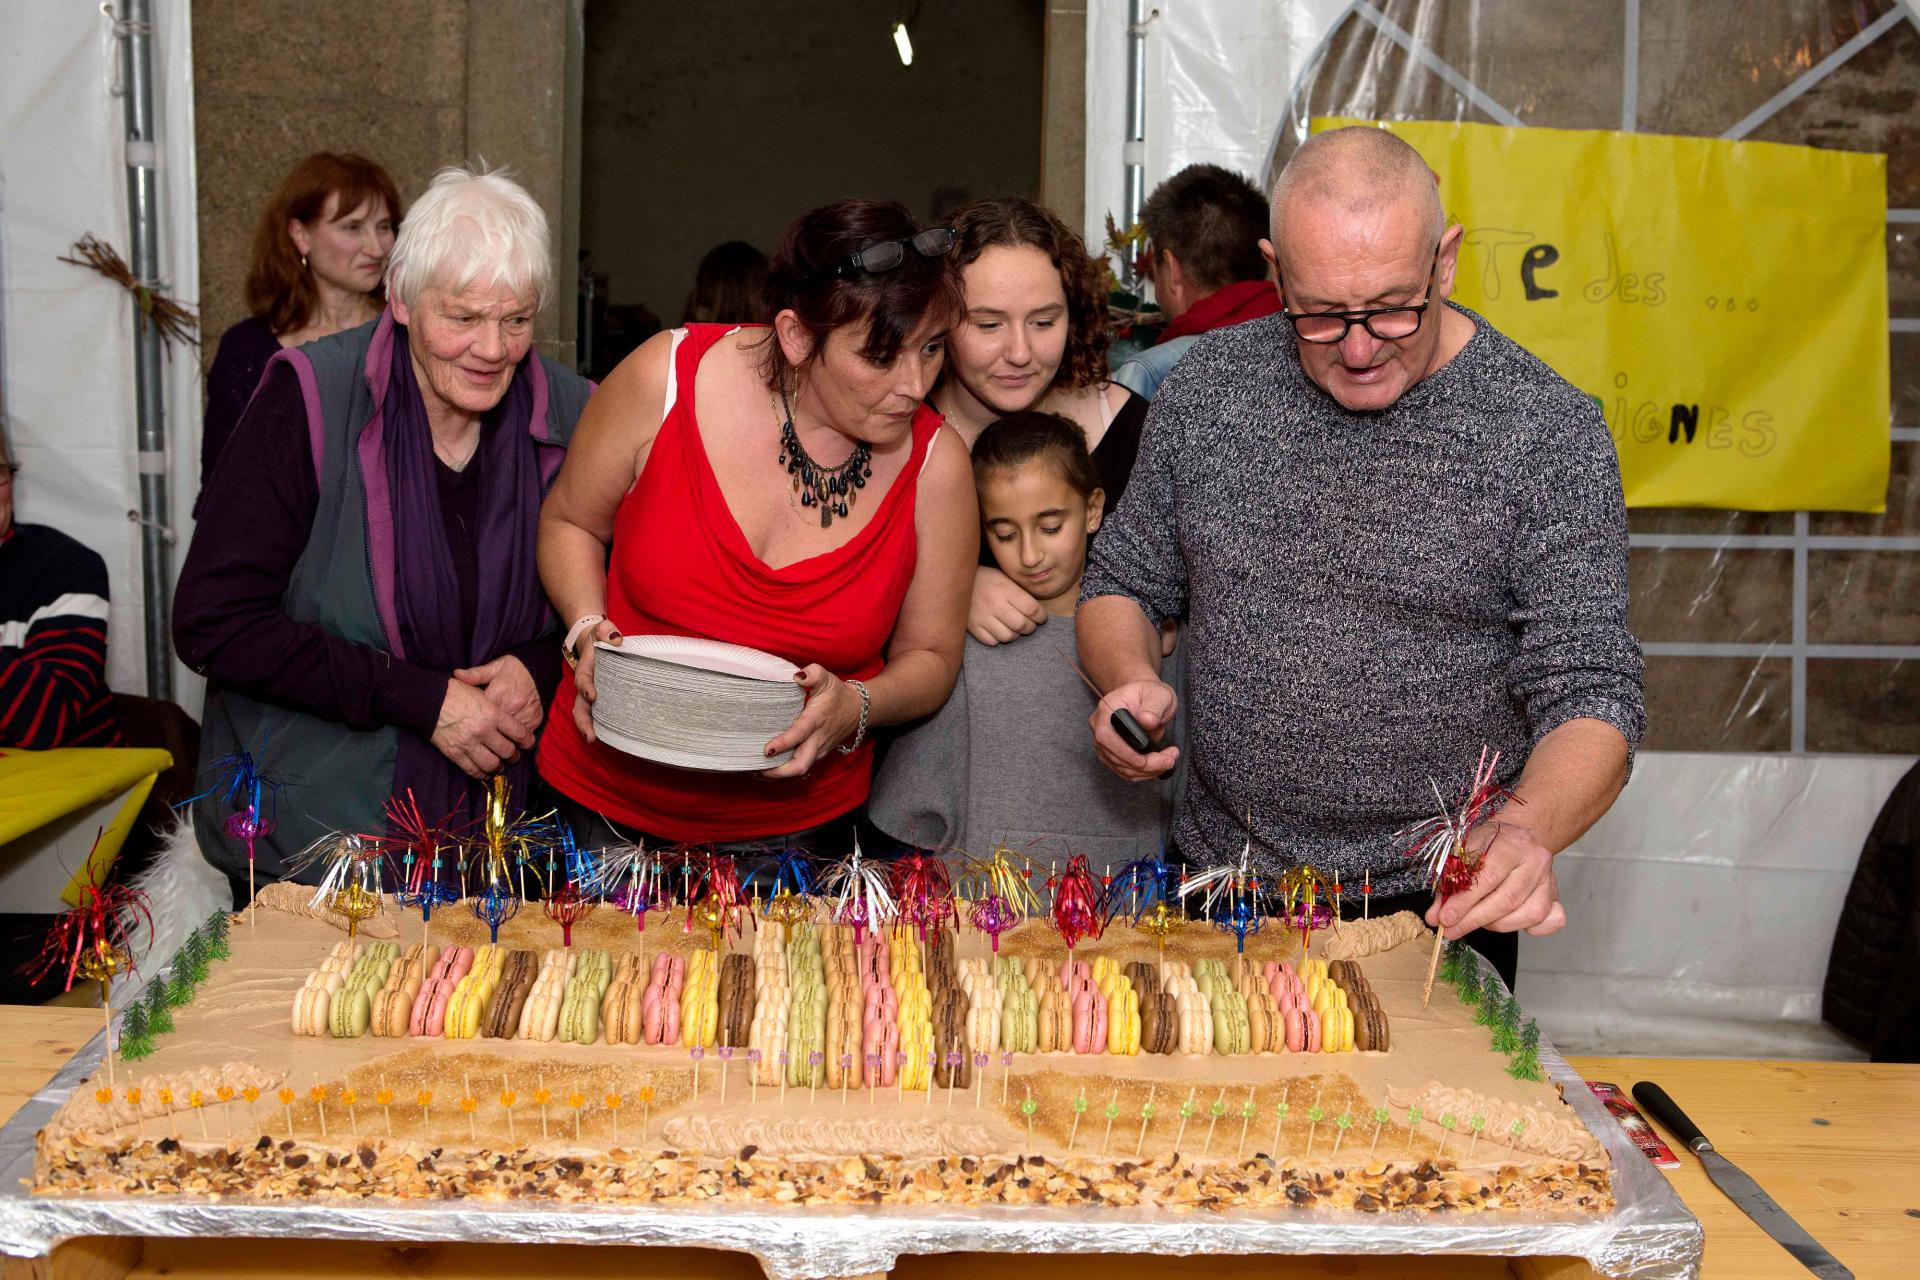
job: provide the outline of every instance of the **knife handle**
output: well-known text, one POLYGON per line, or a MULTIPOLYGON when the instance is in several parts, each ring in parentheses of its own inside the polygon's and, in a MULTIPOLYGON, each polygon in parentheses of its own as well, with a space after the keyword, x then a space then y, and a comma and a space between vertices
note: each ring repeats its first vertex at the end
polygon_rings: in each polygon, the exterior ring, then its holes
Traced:
POLYGON ((1695 1153, 1714 1148, 1699 1128, 1659 1085, 1644 1081, 1632 1085, 1632 1095, 1645 1110, 1675 1137, 1695 1153))

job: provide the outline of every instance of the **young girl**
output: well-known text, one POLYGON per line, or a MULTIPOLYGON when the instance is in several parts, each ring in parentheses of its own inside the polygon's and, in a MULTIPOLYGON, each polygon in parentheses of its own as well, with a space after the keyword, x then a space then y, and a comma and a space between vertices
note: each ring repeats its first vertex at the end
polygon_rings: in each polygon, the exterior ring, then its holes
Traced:
MULTIPOLYGON (((1160 851, 1175 796, 1171 782, 1127 784, 1103 768, 1092 749, 1087 720, 1097 701, 1075 670, 1074 615, 1089 539, 1101 524, 1105 496, 1082 432, 1070 419, 1028 410, 1010 415, 985 428, 973 447, 973 464, 986 540, 1001 571, 1043 604, 1050 624, 1010 643, 990 646, 968 638, 960 681, 942 709, 897 737, 878 773, 870 799, 869 818, 882 832, 907 844, 985 854, 1002 841, 1017 848, 1041 837, 1056 837, 1097 866, 1160 851)), ((1178 687, 1177 663, 1169 659, 1169 679, 1178 687)))

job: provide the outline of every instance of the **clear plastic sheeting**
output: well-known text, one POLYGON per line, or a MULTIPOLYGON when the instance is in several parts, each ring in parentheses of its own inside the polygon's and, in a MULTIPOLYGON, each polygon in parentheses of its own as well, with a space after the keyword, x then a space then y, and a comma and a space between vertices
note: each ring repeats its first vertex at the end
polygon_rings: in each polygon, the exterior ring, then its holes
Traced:
POLYGON ((1547 939, 1521 938, 1521 993, 1526 1007, 1564 1050, 1574 1052, 1791 1058, 1864 1058, 1864 1052, 1820 1023, 1821 990, 1836 923, 1863 842, 1879 808, 1912 761, 1906 757, 1808 757, 1698 753, 1642 753, 1628 788, 1610 813, 1556 863, 1569 924, 1547 939))
POLYGON ((1671 1280, 1697 1276, 1704 1241, 1700 1224, 1553 1047, 1543 1042, 1541 1061, 1588 1127, 1604 1142, 1614 1167, 1615 1210, 1601 1215, 1442 1214, 1414 1212, 1368 1215, 1322 1211, 1230 1213, 1046 1209, 970 1210, 798 1208, 787 1210, 761 1203, 711 1207, 583 1207, 576 1204, 242 1201, 179 1197, 51 1197, 30 1195, 35 1134, 99 1064, 103 1037, 97 1036, 0 1130, 0 1254, 42 1257, 64 1239, 97 1236, 333 1239, 405 1243, 466 1242, 609 1244, 693 1247, 753 1253, 773 1280, 799 1280, 884 1273, 903 1255, 946 1252, 1355 1255, 1477 1255, 1581 1257, 1603 1276, 1671 1280))

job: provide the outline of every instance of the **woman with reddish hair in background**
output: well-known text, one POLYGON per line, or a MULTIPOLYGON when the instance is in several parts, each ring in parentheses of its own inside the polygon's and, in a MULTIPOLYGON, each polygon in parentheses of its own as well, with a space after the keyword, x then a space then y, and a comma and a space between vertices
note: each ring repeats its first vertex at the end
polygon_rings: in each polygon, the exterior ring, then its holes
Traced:
POLYGON ((250 315, 224 332, 208 377, 201 454, 202 488, 252 396, 268 361, 278 352, 376 320, 385 302, 383 277, 402 213, 397 187, 386 169, 358 155, 321 152, 308 156, 290 172, 263 211, 255 232, 244 294, 250 315))

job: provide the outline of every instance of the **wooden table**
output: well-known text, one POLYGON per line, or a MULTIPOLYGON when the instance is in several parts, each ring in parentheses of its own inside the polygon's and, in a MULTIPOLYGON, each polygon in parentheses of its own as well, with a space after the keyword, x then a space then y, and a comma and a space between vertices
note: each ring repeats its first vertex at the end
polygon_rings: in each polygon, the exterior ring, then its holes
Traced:
MULTIPOLYGON (((1573 1058, 1583 1075, 1628 1087, 1641 1078, 1657 1080, 1692 1115, 1725 1155, 1746 1170, 1862 1279, 1910 1273, 1920 1258, 1920 1066, 1625 1058, 1573 1058)), ((639 1276, 662 1280, 761 1280, 759 1265, 747 1255, 696 1250, 546 1245, 401 1247, 353 1243, 187 1239, 73 1241, 49 1259, 6 1261, 5 1280, 226 1280, 270 1274, 290 1280, 373 1275, 519 1280, 595 1280, 599 1277, 639 1276)), ((1580 1260, 1472 1258, 1298 1259, 1262 1257, 1183 1258, 1077 1255, 1021 1259, 1022 1280, 1085 1280, 1091 1269, 1151 1270, 1152 1280, 1288 1280, 1304 1276, 1493 1278, 1518 1276, 1531 1280, 1587 1280, 1593 1272, 1580 1260)), ((98 1014, 91 1010, 0 1006, 0 1123, 4 1120, 99 1029, 98 1014)), ((1809 1275, 1712 1186, 1697 1161, 1685 1154, 1670 1179, 1705 1227, 1707 1280, 1805 1277, 1809 1275)), ((958 1254, 902 1257, 893 1274, 899 1280, 1004 1280, 1005 1255, 958 1254)))

